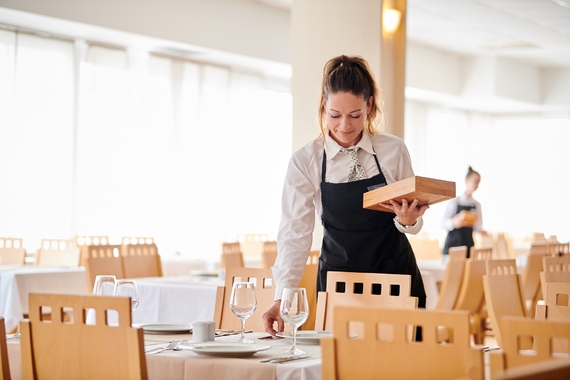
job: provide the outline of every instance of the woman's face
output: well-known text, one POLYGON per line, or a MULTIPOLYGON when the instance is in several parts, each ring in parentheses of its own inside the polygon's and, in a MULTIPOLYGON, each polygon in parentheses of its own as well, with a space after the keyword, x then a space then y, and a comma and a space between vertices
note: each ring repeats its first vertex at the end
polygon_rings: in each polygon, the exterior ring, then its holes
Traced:
POLYGON ((477 190, 479 186, 480 180, 480 175, 476 174, 472 174, 466 178, 466 193, 467 191, 470 195, 471 194, 477 190))
POLYGON ((347 148, 355 145, 360 141, 366 121, 367 115, 372 103, 372 98, 369 99, 368 103, 360 96, 345 92, 330 93, 325 105, 325 111, 327 115, 327 122, 331 137, 341 146, 347 148))

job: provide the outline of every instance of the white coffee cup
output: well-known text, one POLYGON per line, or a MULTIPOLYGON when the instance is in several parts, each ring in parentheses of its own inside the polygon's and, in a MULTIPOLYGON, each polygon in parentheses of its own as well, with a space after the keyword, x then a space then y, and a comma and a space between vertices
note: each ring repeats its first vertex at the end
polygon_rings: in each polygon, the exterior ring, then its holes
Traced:
POLYGON ((204 321, 196 321, 192 323, 193 337, 193 342, 196 343, 207 342, 208 340, 208 323, 204 321))

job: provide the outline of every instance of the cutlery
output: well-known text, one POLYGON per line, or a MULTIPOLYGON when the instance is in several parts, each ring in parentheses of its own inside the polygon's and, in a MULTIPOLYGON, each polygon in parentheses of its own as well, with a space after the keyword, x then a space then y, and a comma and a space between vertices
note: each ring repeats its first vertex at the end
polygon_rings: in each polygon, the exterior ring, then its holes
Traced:
POLYGON ((262 359, 259 361, 262 363, 280 363, 299 359, 303 359, 309 357, 305 354, 301 354, 301 355, 278 357, 262 359))
POLYGON ((20 337, 20 332, 18 331, 17 333, 13 334, 10 336, 7 335, 6 338, 6 340, 18 338, 20 337))
MULTIPOLYGON (((223 332, 219 331, 221 332, 216 332, 215 336, 218 337, 228 336, 232 335, 236 335, 241 334, 241 331, 225 331, 223 332)), ((253 331, 251 330, 250 331, 246 331, 243 333, 252 333, 253 331)))
POLYGON ((180 341, 171 341, 166 347, 162 347, 151 349, 147 351, 145 351, 145 354, 157 354, 166 350, 174 349, 176 346, 180 344, 180 341))

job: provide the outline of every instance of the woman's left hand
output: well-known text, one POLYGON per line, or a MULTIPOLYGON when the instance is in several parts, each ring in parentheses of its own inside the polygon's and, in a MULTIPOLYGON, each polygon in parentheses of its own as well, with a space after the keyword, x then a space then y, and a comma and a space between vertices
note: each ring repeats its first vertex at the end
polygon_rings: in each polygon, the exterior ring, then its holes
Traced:
POLYGON ((413 225, 417 220, 420 216, 422 216, 429 207, 429 205, 418 206, 419 200, 415 199, 409 204, 407 199, 403 199, 401 204, 393 200, 390 200, 390 203, 383 203, 382 206, 393 211, 397 215, 400 222, 405 225, 413 225))

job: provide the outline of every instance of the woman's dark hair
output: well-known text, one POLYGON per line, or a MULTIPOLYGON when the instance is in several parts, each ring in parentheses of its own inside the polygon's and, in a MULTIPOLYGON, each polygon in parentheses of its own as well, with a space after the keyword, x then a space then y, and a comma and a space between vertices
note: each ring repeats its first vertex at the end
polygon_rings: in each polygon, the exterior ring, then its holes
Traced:
POLYGON ((471 166, 469 166, 468 169, 467 176, 466 174, 466 179, 473 175, 478 175, 480 178, 480 174, 477 171, 473 170, 471 166))
POLYGON ((371 134, 376 134, 377 120, 381 115, 381 111, 378 104, 379 99, 377 87, 374 78, 366 61, 362 58, 358 56, 350 56, 343 55, 330 59, 325 65, 323 71, 322 90, 318 113, 318 119, 322 135, 326 136, 326 113, 325 106, 330 94, 342 92, 350 93, 356 96, 361 96, 368 103, 371 98, 373 102, 371 109, 367 116, 365 130, 371 134))

